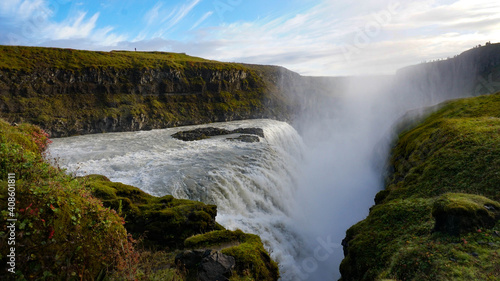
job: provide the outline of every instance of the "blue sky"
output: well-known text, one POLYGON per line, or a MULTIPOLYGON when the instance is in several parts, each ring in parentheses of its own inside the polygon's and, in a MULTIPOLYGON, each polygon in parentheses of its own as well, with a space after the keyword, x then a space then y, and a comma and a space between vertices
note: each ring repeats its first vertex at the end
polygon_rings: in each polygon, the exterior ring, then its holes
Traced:
POLYGON ((155 1, 115 0, 93 1, 55 0, 3 0, 0 4, 0 44, 56 47, 106 51, 119 49, 126 50, 185 52, 191 55, 223 61, 280 65, 304 75, 340 75, 383 74, 394 73, 398 68, 423 61, 449 57, 487 41, 500 42, 500 2, 496 0, 418 0, 395 1, 389 0, 287 0, 193 0, 181 1, 175 0, 155 1))

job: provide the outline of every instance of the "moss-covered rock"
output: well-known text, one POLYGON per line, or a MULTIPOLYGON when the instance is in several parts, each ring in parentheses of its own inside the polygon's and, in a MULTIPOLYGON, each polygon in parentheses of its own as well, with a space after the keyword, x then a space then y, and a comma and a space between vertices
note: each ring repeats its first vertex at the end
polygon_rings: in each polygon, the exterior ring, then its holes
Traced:
POLYGON ((201 235, 197 235, 186 239, 185 244, 187 248, 198 249, 215 249, 220 250, 223 254, 234 257, 236 262, 235 270, 231 279, 238 280, 242 278, 251 278, 251 280, 279 280, 279 270, 277 265, 271 258, 268 253, 264 248, 261 239, 257 235, 247 234, 239 230, 234 231, 226 230, 220 230, 211 232, 201 235))
POLYGON ((492 95, 452 101, 442 105, 442 108, 412 129, 401 134, 393 150, 391 162, 393 172, 384 191, 379 192, 375 199, 376 205, 372 207, 368 217, 350 228, 343 243, 345 256, 340 267, 343 280, 381 280, 385 279, 406 280, 496 280, 500 278, 500 265, 497 261, 500 248, 500 225, 498 218, 500 175, 500 93, 492 95))
POLYGON ((159 197, 152 196, 135 187, 111 181, 103 176, 91 175, 81 179, 97 198, 101 199, 105 206, 110 207, 125 218, 125 228, 137 238, 142 237, 145 242, 148 246, 157 246, 168 247, 172 249, 183 247, 185 239, 191 236, 211 231, 221 227, 214 221, 217 211, 216 205, 209 205, 196 201, 176 199, 170 195, 159 197))
POLYGON ((500 94, 459 100, 443 105, 442 109, 438 111, 412 130, 401 134, 399 141, 393 150, 391 162, 394 173, 390 176, 390 180, 383 196, 378 196, 378 202, 388 201, 394 198, 417 197, 433 197, 449 192, 478 193, 499 202, 500 196, 496 187, 499 186, 500 178, 498 174, 498 168, 500 164, 500 156, 498 138, 498 132, 500 128, 500 94))
POLYGON ((484 228, 492 228, 500 218, 500 203, 478 195, 455 193, 448 193, 441 196, 434 204, 432 214, 436 221, 434 230, 445 232, 452 235, 457 235, 473 231, 484 228))
MULTIPOLYGON (((169 195, 162 197, 154 197, 142 191, 135 187, 110 181, 105 177, 97 175, 91 175, 81 179, 92 191, 93 195, 101 199, 105 205, 110 207, 120 214, 125 217, 125 227, 136 237, 141 237, 146 246, 158 249, 166 247, 171 250, 184 248, 191 249, 208 249, 218 251, 222 254, 235 258, 234 278, 247 277, 257 280, 277 280, 279 276, 278 266, 270 257, 258 236, 244 233, 240 230, 233 231, 227 230, 215 222, 216 206, 194 201, 176 199, 169 195)), ((199 270, 198 264, 191 266, 182 263, 178 270, 187 270, 189 278, 195 280, 199 270)), ((200 262, 206 257, 199 253, 200 262)))
POLYGON ((388 202, 389 203, 374 206, 367 218, 348 229, 346 236, 343 242, 345 258, 340 265, 340 270, 342 274, 342 280, 377 280, 380 272, 384 270, 392 256, 403 244, 417 236, 430 234, 433 224, 431 220, 432 201, 421 199, 411 199, 403 200, 399 199, 388 202))
MULTIPOLYGON (((191 249, 209 249, 234 258, 236 263, 233 273, 233 278, 247 277, 256 280, 277 280, 279 276, 279 270, 277 265, 270 257, 258 236, 244 233, 240 230, 233 231, 227 230, 215 222, 216 206, 194 201, 176 199, 169 195, 161 197, 154 197, 142 191, 135 187, 114 182, 110 182, 107 178, 97 175, 91 175, 81 179, 92 191, 93 195, 102 200, 105 206, 109 206, 125 218, 125 228, 136 237, 142 237, 145 246, 158 249, 166 247, 171 250, 184 248, 191 249)), ((200 263, 192 266, 183 264, 179 267, 180 271, 187 270, 187 277, 195 280, 198 273, 207 271, 199 268, 200 263)), ((202 261, 209 256, 203 256, 203 252, 196 256, 202 261)))

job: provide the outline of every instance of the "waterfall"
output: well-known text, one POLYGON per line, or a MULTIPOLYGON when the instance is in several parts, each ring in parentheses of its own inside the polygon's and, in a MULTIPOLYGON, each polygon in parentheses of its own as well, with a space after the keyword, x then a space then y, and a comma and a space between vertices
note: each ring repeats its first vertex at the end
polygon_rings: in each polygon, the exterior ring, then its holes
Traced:
POLYGON ((337 93, 332 85, 333 102, 319 104, 310 112, 303 112, 294 127, 302 128, 300 134, 287 123, 270 120, 248 120, 160 130, 81 136, 54 140, 49 150, 52 157, 60 157, 59 164, 77 175, 102 174, 115 181, 136 186, 153 195, 159 196, 170 194, 178 198, 197 200, 218 206, 217 221, 227 228, 258 234, 273 257, 280 265, 282 280, 337 280, 340 276, 338 267, 343 257, 341 242, 348 228, 366 216, 376 193, 383 188, 384 172, 390 146, 395 137, 394 126, 407 111, 433 105, 450 98, 463 97, 462 93, 452 93, 444 86, 427 95, 428 90, 408 86, 394 77, 349 78, 342 93, 337 93), (193 142, 185 142, 171 138, 175 132, 209 126, 232 130, 243 127, 258 127, 264 130, 265 137, 258 144, 225 140, 228 136, 220 136, 193 142))
POLYGON ((115 181, 136 186, 153 195, 160 196, 169 194, 179 198, 197 200, 218 206, 217 221, 227 228, 241 230, 259 235, 272 256, 279 264, 284 280, 289 280, 294 274, 295 259, 301 251, 302 243, 300 228, 290 216, 294 209, 296 188, 304 149, 301 138, 292 126, 286 123, 272 120, 248 120, 148 131, 79 136, 54 140, 49 149, 50 156, 58 159, 59 165, 80 176, 91 174, 102 174, 115 181), (171 135, 182 130, 190 130, 202 127, 217 127, 229 130, 245 127, 257 127, 263 129, 265 138, 260 138, 261 142, 249 143, 227 140, 228 136, 219 136, 192 142, 185 142, 172 138, 171 135))

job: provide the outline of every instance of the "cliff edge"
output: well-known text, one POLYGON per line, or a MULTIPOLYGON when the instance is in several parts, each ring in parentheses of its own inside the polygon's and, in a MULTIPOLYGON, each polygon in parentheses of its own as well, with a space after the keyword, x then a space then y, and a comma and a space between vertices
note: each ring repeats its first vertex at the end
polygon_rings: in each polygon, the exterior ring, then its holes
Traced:
POLYGON ((300 76, 281 67, 252 65, 212 61, 177 53, 112 51, 108 52, 96 52, 66 49, 6 46, 0 46, 0 116, 10 122, 27 122, 40 126, 52 137, 59 137, 83 134, 156 129, 177 126, 256 118, 289 119, 299 103, 287 93, 292 82, 286 81, 300 76))

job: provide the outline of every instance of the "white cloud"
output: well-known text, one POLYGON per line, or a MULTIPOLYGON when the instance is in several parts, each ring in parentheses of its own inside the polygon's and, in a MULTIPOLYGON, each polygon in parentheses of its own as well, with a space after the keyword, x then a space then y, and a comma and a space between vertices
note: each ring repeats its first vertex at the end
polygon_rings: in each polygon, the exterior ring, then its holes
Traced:
POLYGON ((400 1, 398 8, 393 8, 391 0, 367 0, 357 3, 345 0, 333 1, 326 0, 312 8, 296 13, 282 15, 276 18, 265 17, 252 21, 241 21, 213 26, 200 25, 213 15, 213 11, 207 11, 187 26, 187 39, 176 41, 167 39, 172 32, 185 25, 190 14, 202 0, 192 0, 182 5, 169 7, 166 2, 159 2, 149 9, 143 18, 144 28, 132 38, 125 34, 118 34, 112 26, 99 26, 100 13, 89 14, 82 11, 71 13, 65 21, 54 22, 48 2, 41 0, 9 0, 0 2, 0 43, 8 44, 14 42, 51 46, 106 50, 119 49, 157 50, 182 52, 211 59, 266 64, 281 65, 305 75, 341 75, 377 73, 390 73, 403 66, 427 60, 452 56, 480 43, 500 41, 500 2, 493 0, 423 0, 400 1), (26 23, 35 18, 39 24, 32 26, 26 23), (15 41, 11 38, 14 33, 15 41))
POLYGON ((89 37, 96 27, 96 23, 99 17, 99 13, 95 14, 88 19, 85 18, 87 14, 83 12, 79 12, 75 17, 67 19, 67 20, 61 23, 54 23, 47 25, 46 30, 47 34, 46 37, 54 40, 69 39, 80 38, 84 38, 89 37))
POLYGON ((394 72, 398 68, 425 60, 452 56, 476 45, 488 41, 500 41, 499 32, 500 2, 483 0, 479 6, 476 1, 464 0, 448 4, 437 1, 415 1, 400 2, 398 6, 394 6, 388 1, 382 5, 380 1, 369 1, 370 9, 362 8, 358 9, 357 5, 345 5, 346 1, 325 2, 303 13, 292 16, 286 15, 279 18, 259 20, 252 22, 238 22, 204 30, 197 35, 196 42, 211 42, 210 49, 200 50, 196 54, 219 60, 282 65, 303 74, 320 75, 375 74, 385 74, 394 72))
POLYGON ((51 14, 51 10, 46 7, 45 5, 45 1, 41 0, 26 0, 21 3, 21 4, 18 9, 18 14, 22 19, 26 19, 30 17, 37 16, 47 17, 51 14))
POLYGON ((182 5, 179 9, 178 11, 173 18, 169 20, 169 27, 171 27, 176 24, 186 16, 201 0, 193 0, 192 2, 186 5, 182 5))
POLYGON ((34 45, 81 48, 85 46, 90 49, 97 49, 103 46, 111 46, 115 45, 119 42, 126 40, 126 36, 113 33, 113 28, 109 26, 102 27, 98 27, 99 12, 88 17, 86 12, 76 10, 72 13, 64 20, 56 23, 53 19, 54 14, 53 9, 58 9, 53 3, 43 0, 26 0, 22 1, 8 0, 1 3, 0 5, 0 44, 21 45, 34 45))
POLYGON ((93 50, 116 46, 120 42, 126 41, 126 36, 113 33, 114 28, 110 26, 107 26, 99 28, 97 23, 101 13, 96 13, 91 16, 87 16, 87 13, 79 11, 70 16, 62 22, 58 23, 54 22, 48 22, 41 30, 40 40, 42 45, 46 45, 50 42, 53 46, 60 47, 82 48, 91 49, 93 50))
POLYGON ((35 16, 39 17, 41 16, 46 17, 51 15, 52 11, 45 5, 45 1, 41 0, 23 0, 25 1, 17 0, 4 0, 0 5, 0 15, 5 16, 11 17, 16 21, 20 21, 35 17, 35 16))

